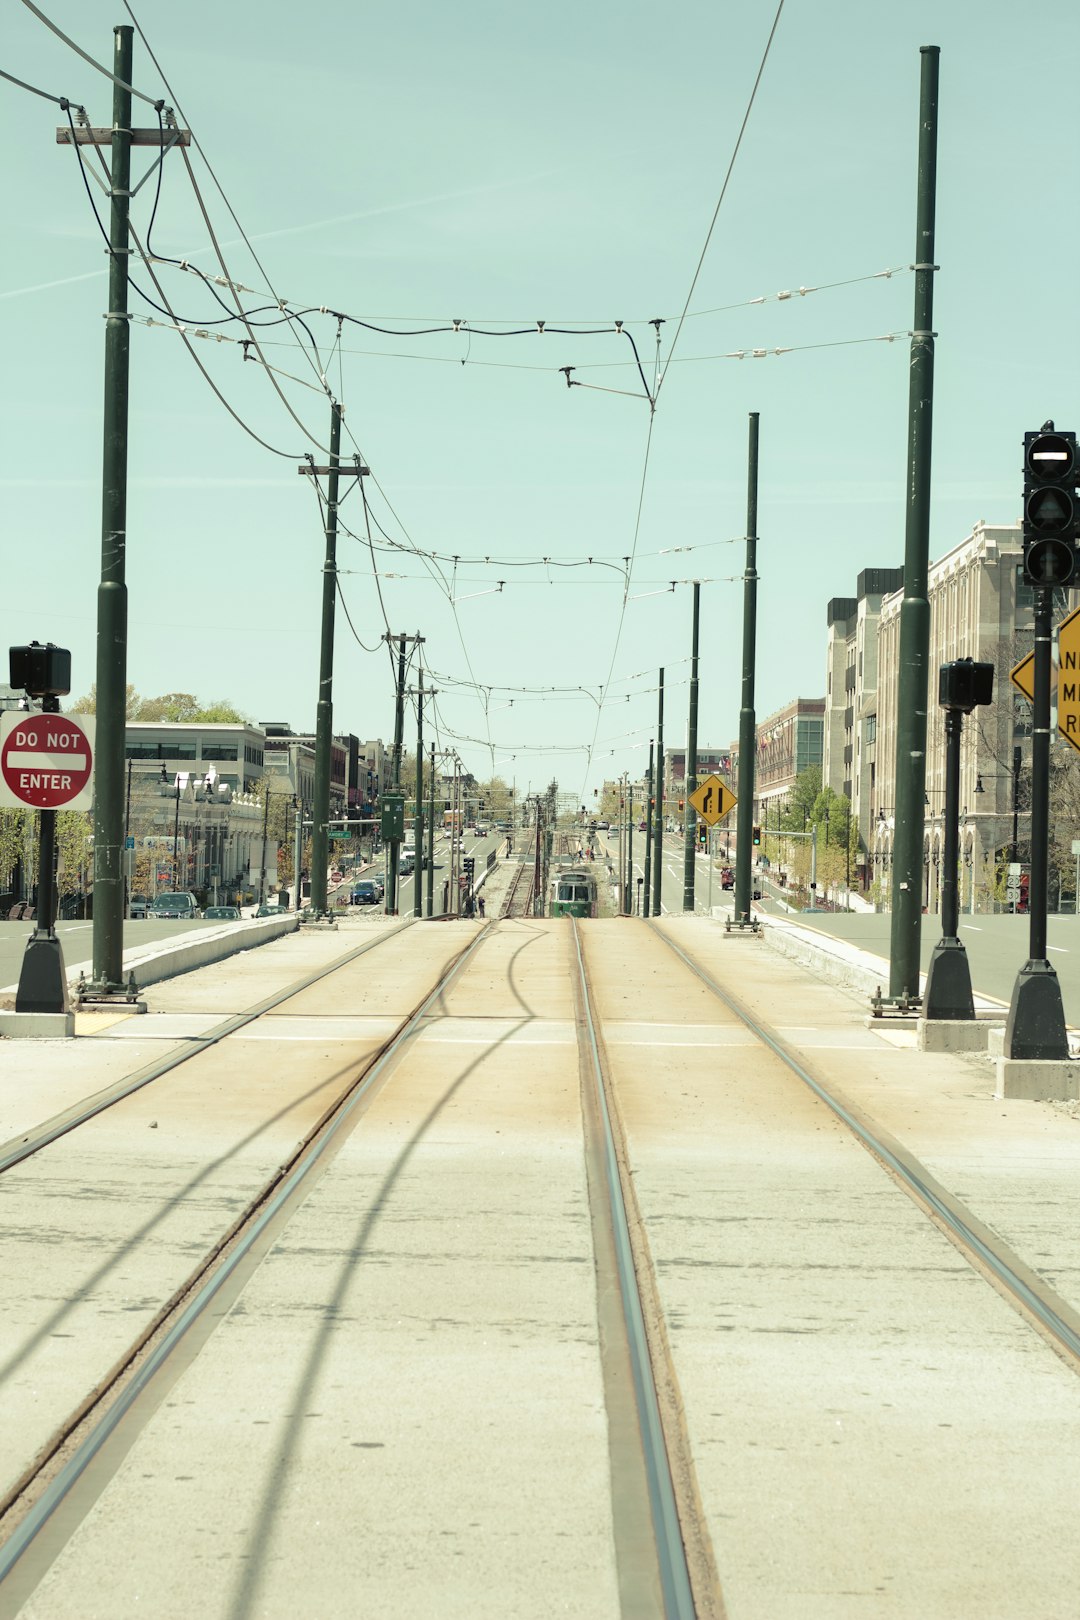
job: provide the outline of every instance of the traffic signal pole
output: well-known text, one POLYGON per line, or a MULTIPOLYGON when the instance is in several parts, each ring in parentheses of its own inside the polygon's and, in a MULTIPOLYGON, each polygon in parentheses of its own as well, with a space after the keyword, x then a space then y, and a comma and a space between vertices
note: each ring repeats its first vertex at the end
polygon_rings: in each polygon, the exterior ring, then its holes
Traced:
POLYGON ((693 585, 692 644, 687 750, 685 780, 684 877, 683 910, 692 914, 695 910, 696 813, 690 801, 690 796, 697 787, 698 672, 700 583, 696 580, 693 585))
POLYGON ((752 412, 749 418, 747 522, 744 594, 742 684, 740 716, 738 776, 738 799, 741 809, 737 821, 734 918, 736 926, 754 926, 751 911, 752 882, 751 876, 756 734, 755 693, 757 572, 756 565, 758 482, 759 413, 752 412))
POLYGON ((895 774, 889 1000, 905 1007, 920 999, 921 876, 923 855, 930 626, 928 587, 934 351, 933 311, 936 193, 937 122, 939 48, 935 46, 921 47, 921 75, 914 313, 910 353, 907 500, 903 601, 901 605, 895 774))
MULTIPOLYGON (((1050 722, 1053 586, 1045 583, 1036 586, 1035 599, 1029 908, 1029 958, 1020 971, 1013 990, 1006 1026, 1004 1050, 1005 1058, 1065 1060, 1070 1055, 1059 980, 1047 956, 1047 921, 1050 773, 1050 722)), ((1032 578, 1031 562, 1025 555, 1025 573, 1032 578)), ((1029 538, 1026 511, 1025 516, 1025 549, 1029 538)))

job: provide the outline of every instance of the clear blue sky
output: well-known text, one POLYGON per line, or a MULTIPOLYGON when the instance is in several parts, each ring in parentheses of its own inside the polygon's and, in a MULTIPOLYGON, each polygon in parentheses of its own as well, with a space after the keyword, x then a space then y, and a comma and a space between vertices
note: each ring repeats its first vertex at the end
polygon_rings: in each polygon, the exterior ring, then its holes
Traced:
MULTIPOLYGON (((380 336, 320 314, 306 318, 372 474, 371 511, 394 540, 445 557, 499 559, 431 570, 409 550, 375 553, 391 629, 425 635, 425 663, 440 676, 504 687, 613 687, 601 714, 592 697, 473 691, 439 680, 441 735, 488 739, 458 746, 471 769, 587 793, 624 768, 639 774, 655 716, 655 668, 668 667, 667 741, 685 738, 690 612, 689 578, 703 583, 702 744, 727 744, 738 726, 743 545, 748 412, 761 413, 758 714, 823 690, 826 601, 852 592, 860 569, 902 562, 920 44, 941 46, 932 557, 951 549, 977 521, 1014 522, 1020 510, 1022 433, 1047 418, 1079 426, 1074 293, 1080 20, 1061 0, 870 4, 863 0, 787 0, 694 296, 658 399, 638 524, 649 411, 625 336, 380 336), (735 361, 729 352, 779 346, 793 352, 735 361), (618 561, 635 547, 636 555, 626 603, 618 561), (577 380, 634 395, 565 388, 565 365, 577 380)), ((657 316, 666 361, 776 11, 774 0, 745 4, 432 5, 146 5, 134 12, 173 88, 169 95, 137 37, 134 83, 181 106, 264 267, 253 262, 196 152, 192 163, 233 279, 383 325, 628 325, 652 383, 657 316)), ((132 325, 129 536, 130 679, 143 694, 182 689, 310 729, 316 702, 323 535, 314 495, 295 469, 307 450, 324 460, 330 409, 294 327, 259 332, 296 420, 238 344, 194 341, 200 358, 242 419, 283 456, 262 448, 225 413, 173 332, 132 325)), ((7 387, 3 394, 4 645, 36 637, 71 647, 77 692, 93 681, 99 570, 105 259, 72 151, 54 144, 60 110, 0 80, 9 224, 0 291, 7 387)), ((111 122, 111 87, 20 4, 6 6, 4 68, 40 88, 85 104, 94 125, 111 122)), ((338 613, 335 725, 367 736, 392 734, 392 689, 386 652, 364 653, 338 613)), ((155 252, 219 269, 181 158, 169 156, 152 236, 155 252)), ((366 545, 341 537, 342 588, 359 638, 371 648, 385 628, 366 545)), ((41 8, 89 54, 108 64, 120 2, 53 0, 41 8)), ((169 302, 193 327, 220 313, 194 275, 158 268, 169 302)), ((141 189, 132 216, 144 242, 156 189, 141 189)), ((342 518, 362 536, 360 495, 351 494, 342 518)))

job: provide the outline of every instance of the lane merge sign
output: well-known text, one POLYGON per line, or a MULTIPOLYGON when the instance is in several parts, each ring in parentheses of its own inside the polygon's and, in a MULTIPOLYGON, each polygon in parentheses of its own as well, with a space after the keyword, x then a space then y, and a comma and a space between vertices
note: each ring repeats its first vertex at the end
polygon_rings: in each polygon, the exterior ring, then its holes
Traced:
MULTIPOLYGON (((1076 609, 1058 625, 1058 660, 1056 670, 1052 667, 1052 680, 1057 679, 1057 729, 1060 736, 1080 752, 1080 609, 1076 609)), ((1012 683, 1029 702, 1034 702, 1034 654, 1030 653, 1009 672, 1012 683)))
POLYGON ((48 713, 9 712, 0 717, 0 805, 48 809, 86 810, 92 806, 93 777, 94 717, 48 713))
POLYGON ((701 818, 711 827, 718 822, 734 808, 737 803, 736 797, 723 781, 715 775, 708 775, 689 797, 689 802, 701 818))

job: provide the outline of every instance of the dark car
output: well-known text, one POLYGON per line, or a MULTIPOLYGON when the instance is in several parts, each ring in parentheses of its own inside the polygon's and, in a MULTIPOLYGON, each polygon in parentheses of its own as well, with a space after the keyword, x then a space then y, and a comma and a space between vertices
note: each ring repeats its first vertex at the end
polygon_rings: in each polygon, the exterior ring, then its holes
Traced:
POLYGON ((272 918, 286 916, 290 914, 287 907, 283 907, 276 904, 265 904, 259 906, 255 914, 257 918, 272 918))
POLYGON ((167 891, 158 894, 150 904, 149 913, 150 918, 165 918, 185 920, 198 918, 199 914, 198 904, 195 895, 187 891, 167 891))
POLYGON ((370 880, 362 880, 353 887, 351 899, 353 905, 375 905, 379 903, 380 895, 376 883, 370 880))
POLYGON ((209 920, 241 920, 241 911, 237 906, 231 905, 209 906, 204 912, 204 919, 209 920))

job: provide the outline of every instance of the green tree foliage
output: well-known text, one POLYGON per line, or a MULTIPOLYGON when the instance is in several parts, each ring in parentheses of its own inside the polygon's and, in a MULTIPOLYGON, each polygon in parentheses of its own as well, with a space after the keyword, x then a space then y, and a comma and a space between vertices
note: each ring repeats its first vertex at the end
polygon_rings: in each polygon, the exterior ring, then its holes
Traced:
MULTIPOLYGON (((142 722, 248 724, 250 718, 226 700, 216 700, 204 706, 193 694, 178 692, 143 699, 129 683, 126 690, 126 720, 133 722, 142 722)), ((74 712, 94 714, 97 706, 96 682, 85 695, 75 700, 71 707, 74 712)))

